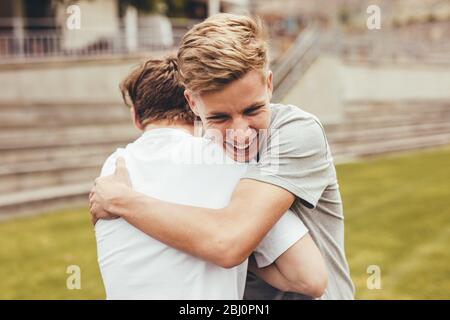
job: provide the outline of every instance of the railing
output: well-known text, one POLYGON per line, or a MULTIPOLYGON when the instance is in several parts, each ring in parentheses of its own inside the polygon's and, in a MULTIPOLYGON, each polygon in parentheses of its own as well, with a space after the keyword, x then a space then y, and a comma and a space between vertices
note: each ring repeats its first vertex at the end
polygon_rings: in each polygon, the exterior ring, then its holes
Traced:
POLYGON ((273 66, 274 91, 273 96, 273 102, 279 102, 301 76, 317 57, 319 53, 319 33, 317 28, 313 25, 301 32, 286 53, 278 58, 279 63, 273 66))
POLYGON ((54 58, 72 58, 76 59, 83 58, 91 58, 105 56, 144 52, 166 50, 170 50, 174 49, 186 31, 174 30, 172 45, 164 45, 159 38, 146 35, 146 31, 141 31, 135 40, 136 44, 131 50, 127 44, 127 37, 120 31, 118 35, 107 37, 101 37, 80 48, 63 47, 65 39, 61 33, 56 31, 48 32, 37 32, 29 33, 22 37, 15 36, 10 34, 4 35, 0 35, 0 63, 5 63, 29 61, 37 61, 48 60, 54 58))
MULTIPOLYGON (((182 37, 190 27, 198 21, 192 20, 171 20, 172 27, 167 30, 160 31, 159 26, 144 18, 140 18, 137 22, 137 29, 133 31, 135 36, 131 39, 122 20, 118 21, 119 26, 117 32, 106 36, 99 36, 89 41, 82 37, 92 37, 88 31, 77 35, 75 39, 84 41, 75 48, 71 42, 72 35, 57 24, 55 19, 45 18, 20 20, 15 18, 0 18, 0 64, 6 64, 14 62, 28 62, 67 59, 91 58, 136 53, 145 53, 153 51, 172 50, 178 45, 182 37)), ((93 34, 98 33, 93 28, 93 34)))
POLYGON ((384 33, 376 34, 347 35, 343 33, 320 30, 314 26, 310 26, 300 33, 287 52, 278 59, 279 63, 273 66, 274 74, 274 88, 273 101, 277 102, 281 100, 314 61, 322 53, 330 53, 338 56, 347 61, 352 61, 373 63, 388 62, 399 63, 403 62, 441 64, 450 65, 450 42, 443 41, 437 42, 425 42, 405 39, 384 33))

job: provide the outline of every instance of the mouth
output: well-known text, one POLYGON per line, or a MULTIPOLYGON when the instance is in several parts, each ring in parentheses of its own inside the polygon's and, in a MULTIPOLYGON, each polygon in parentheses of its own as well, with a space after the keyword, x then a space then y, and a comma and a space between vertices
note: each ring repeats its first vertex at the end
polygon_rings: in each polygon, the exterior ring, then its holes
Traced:
POLYGON ((231 143, 230 142, 226 142, 227 146, 234 149, 241 151, 243 151, 247 149, 252 145, 254 141, 252 141, 248 143, 243 145, 241 143, 240 145, 231 143))
POLYGON ((228 146, 234 149, 241 150, 246 150, 256 142, 258 137, 256 133, 255 135, 248 139, 246 144, 245 142, 245 144, 226 141, 225 142, 227 145, 228 146))
POLYGON ((225 145, 226 149, 229 153, 233 154, 234 158, 239 157, 244 157, 247 161, 254 156, 253 153, 257 152, 258 147, 254 145, 258 143, 258 137, 256 134, 253 138, 249 139, 247 143, 245 144, 236 144, 232 142, 226 141, 225 140, 225 145))

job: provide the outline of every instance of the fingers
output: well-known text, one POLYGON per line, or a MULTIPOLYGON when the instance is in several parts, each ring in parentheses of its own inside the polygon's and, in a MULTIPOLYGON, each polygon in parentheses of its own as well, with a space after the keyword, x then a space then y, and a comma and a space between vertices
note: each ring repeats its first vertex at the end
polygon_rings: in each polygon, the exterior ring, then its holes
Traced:
POLYGON ((119 157, 116 161, 116 166, 115 170, 114 175, 120 179, 120 182, 127 184, 129 186, 131 186, 128 170, 127 171, 125 160, 123 157, 119 157))
POLYGON ((105 210, 103 208, 95 192, 91 192, 91 194, 89 202, 89 209, 91 216, 91 222, 92 222, 94 226, 98 220, 101 219, 106 220, 110 220, 119 218, 119 216, 112 214, 105 210))
POLYGON ((97 205, 96 200, 95 185, 94 185, 89 194, 89 208, 91 219, 90 219, 93 226, 95 227, 96 224, 99 219, 100 215, 99 214, 100 211, 97 205))
POLYGON ((96 203, 95 200, 95 194, 91 199, 90 197, 89 204, 89 210, 91 214, 91 216, 95 216, 95 207, 94 207, 96 203))
POLYGON ((118 157, 116 161, 116 171, 117 169, 118 168, 126 168, 126 166, 125 161, 123 157, 118 157))
POLYGON ((95 194, 95 184, 94 186, 90 191, 88 198, 89 200, 90 207, 91 209, 94 200, 95 194))
POLYGON ((124 171, 127 172, 127 170, 124 158, 122 157, 118 157, 116 161, 116 166, 114 174, 122 174, 124 171))
POLYGON ((96 193, 95 192, 95 187, 93 187, 89 195, 89 210, 91 214, 91 217, 95 218, 97 210, 96 210, 95 206, 97 202, 98 202, 96 193))

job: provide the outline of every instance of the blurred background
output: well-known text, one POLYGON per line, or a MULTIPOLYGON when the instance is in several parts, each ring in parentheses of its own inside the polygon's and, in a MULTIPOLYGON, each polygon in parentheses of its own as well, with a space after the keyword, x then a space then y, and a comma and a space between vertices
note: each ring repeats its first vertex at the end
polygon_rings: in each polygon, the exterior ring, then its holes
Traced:
POLYGON ((263 17, 270 35, 271 67, 274 73, 274 101, 296 105, 318 116, 324 124, 337 167, 346 217, 346 250, 359 299, 450 299, 450 113, 450 0, 208 0, 0 0, 0 277, 0 299, 105 299, 104 291, 97 265, 95 239, 87 208, 87 194, 103 162, 111 152, 140 136, 130 123, 129 112, 122 102, 118 87, 119 82, 139 62, 175 51, 182 36, 192 25, 217 12, 251 13, 263 17), (70 265, 80 266, 82 288, 70 290, 66 285, 70 265), (371 29, 370 22, 378 7, 380 15, 380 28, 371 29), (374 275, 379 285, 373 286, 374 275))

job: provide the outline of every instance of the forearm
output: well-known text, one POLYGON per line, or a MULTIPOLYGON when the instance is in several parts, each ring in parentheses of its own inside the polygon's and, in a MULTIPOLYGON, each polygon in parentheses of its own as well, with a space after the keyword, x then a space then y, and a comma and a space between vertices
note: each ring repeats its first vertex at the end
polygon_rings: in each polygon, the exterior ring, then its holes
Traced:
POLYGON ((327 271, 325 262, 319 250, 309 234, 307 234, 298 241, 278 258, 274 263, 281 274, 288 282, 291 288, 291 291, 301 293, 313 297, 320 297, 326 288, 327 284, 327 271))
POLYGON ((295 292, 292 287, 290 282, 285 278, 275 264, 273 263, 268 266, 262 268, 258 268, 254 259, 252 255, 249 260, 249 271, 253 272, 257 276, 272 286, 284 292, 295 292))
POLYGON ((221 237, 223 230, 230 229, 226 220, 222 219, 224 209, 213 209, 187 206, 161 201, 137 192, 133 191, 113 200, 108 205, 107 210, 112 213, 118 215, 143 232, 160 241, 170 246, 198 257, 218 264, 221 253, 221 237))
POLYGON ((251 254, 265 235, 292 203, 294 197, 283 189, 258 182, 259 188, 255 186, 255 181, 241 181, 236 188, 229 205, 221 209, 202 208, 175 204, 158 200, 130 190, 124 192, 119 197, 110 200, 106 206, 107 211, 122 217, 137 228, 156 239, 170 246, 224 267, 232 267, 241 263, 251 254))

